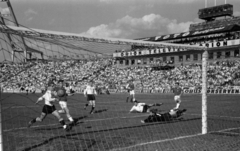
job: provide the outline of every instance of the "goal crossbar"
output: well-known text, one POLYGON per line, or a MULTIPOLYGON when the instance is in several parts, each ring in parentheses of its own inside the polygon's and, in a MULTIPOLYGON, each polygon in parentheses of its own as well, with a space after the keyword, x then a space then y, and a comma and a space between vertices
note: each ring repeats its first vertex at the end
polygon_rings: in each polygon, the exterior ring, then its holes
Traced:
POLYGON ((76 41, 82 41, 99 43, 103 43, 119 45, 131 45, 140 46, 159 47, 163 48, 166 47, 189 50, 201 50, 201 51, 206 49, 207 48, 202 46, 188 45, 180 44, 176 44, 161 42, 154 42, 138 40, 123 39, 117 38, 102 38, 77 34, 63 32, 49 31, 50 30, 35 29, 23 27, 1 25, 0 28, 0 32, 6 33, 5 32, 12 34, 19 35, 30 38, 36 38, 40 40, 50 40, 55 39, 53 40, 58 40, 61 42, 65 40, 68 40, 69 46, 73 46, 78 47, 78 42, 76 41))

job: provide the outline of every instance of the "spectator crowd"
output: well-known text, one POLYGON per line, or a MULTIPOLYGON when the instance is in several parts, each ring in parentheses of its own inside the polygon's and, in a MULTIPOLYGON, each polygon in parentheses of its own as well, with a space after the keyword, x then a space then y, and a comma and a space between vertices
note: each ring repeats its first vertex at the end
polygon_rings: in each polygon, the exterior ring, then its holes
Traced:
MULTIPOLYGON (((179 82, 182 87, 191 88, 201 88, 202 74, 202 69, 201 64, 195 64, 176 67, 168 70, 155 70, 150 67, 131 67, 119 68, 114 65, 114 59, 101 59, 96 61, 63 61, 55 62, 51 61, 47 62, 40 62, 14 63, 4 63, 0 64, 0 79, 1 87, 5 90, 40 90, 44 89, 49 79, 53 78, 57 80, 62 79, 66 81, 66 88, 72 87, 76 90, 83 90, 85 85, 90 81, 94 81, 97 88, 106 89, 117 89, 119 90, 124 89, 129 79, 134 79, 137 89, 152 89, 156 90, 165 89, 170 89, 176 81, 179 82)), ((208 64, 207 74, 208 72, 208 88, 228 88, 236 86, 240 86, 240 60, 232 60, 230 61, 218 61, 208 64)))

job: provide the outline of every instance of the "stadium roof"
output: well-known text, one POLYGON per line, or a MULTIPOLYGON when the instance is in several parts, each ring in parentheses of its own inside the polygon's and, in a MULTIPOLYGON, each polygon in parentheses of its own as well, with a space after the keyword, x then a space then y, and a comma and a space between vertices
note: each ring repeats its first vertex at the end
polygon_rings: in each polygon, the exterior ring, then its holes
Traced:
POLYGON ((217 33, 221 33, 229 31, 240 30, 240 25, 235 24, 233 25, 224 26, 215 28, 201 30, 193 31, 184 32, 180 33, 172 34, 165 35, 152 37, 148 37, 136 39, 136 40, 151 41, 163 41, 176 39, 183 38, 193 37, 198 36, 212 34, 217 33))
POLYGON ((10 26, 0 25, 0 32, 5 33, 13 34, 14 35, 18 35, 28 39, 33 39, 38 41, 40 40, 41 41, 50 43, 63 46, 68 48, 80 50, 84 50, 89 52, 103 54, 111 54, 115 52, 115 50, 120 50, 124 48, 125 47, 129 47, 132 45, 141 46, 162 47, 179 48, 187 50, 202 50, 206 47, 189 45, 173 44, 161 42, 152 42, 140 40, 119 39, 115 38, 106 38, 94 37, 77 34, 62 32, 52 31, 22 27, 10 26))

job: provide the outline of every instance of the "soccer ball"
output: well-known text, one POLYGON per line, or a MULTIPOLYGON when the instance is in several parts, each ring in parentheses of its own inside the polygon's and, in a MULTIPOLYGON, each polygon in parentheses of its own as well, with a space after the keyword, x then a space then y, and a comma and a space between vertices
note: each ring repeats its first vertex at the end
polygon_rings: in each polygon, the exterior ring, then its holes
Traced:
POLYGON ((61 89, 57 91, 57 96, 59 97, 63 97, 65 95, 65 91, 61 89))

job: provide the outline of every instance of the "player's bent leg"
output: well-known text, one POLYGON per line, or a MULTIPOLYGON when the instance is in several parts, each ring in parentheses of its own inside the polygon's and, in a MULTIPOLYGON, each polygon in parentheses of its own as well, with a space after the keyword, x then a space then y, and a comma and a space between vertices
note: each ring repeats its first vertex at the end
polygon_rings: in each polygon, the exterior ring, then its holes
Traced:
POLYGON ((29 120, 28 127, 29 127, 33 126, 31 125, 37 122, 42 122, 47 115, 47 114, 42 112, 40 116, 40 117, 35 118, 30 121, 29 120))
POLYGON ((91 100, 92 108, 90 112, 90 114, 93 114, 94 113, 95 105, 95 100, 92 100, 92 102, 91 100))
POLYGON ((176 103, 176 107, 173 109, 179 109, 181 102, 180 98, 179 98, 175 101, 176 103))
POLYGON ((58 110, 58 113, 63 114, 67 113, 64 111, 66 110, 60 109, 62 110, 58 110))
POLYGON ((132 102, 134 102, 136 100, 135 96, 135 92, 133 92, 132 97, 132 102))
POLYGON ((67 113, 66 112, 64 108, 67 106, 67 105, 65 101, 59 101, 59 104, 61 108, 61 110, 58 110, 58 113, 63 114, 67 113))
POLYGON ((57 118, 59 122, 63 127, 63 129, 67 130, 68 132, 69 128, 66 124, 64 120, 60 115, 58 112, 59 111, 54 111, 52 114, 57 118))
POLYGON ((60 121, 62 119, 63 119, 59 113, 58 111, 55 111, 51 114, 53 115, 60 121))
POLYGON ((129 99, 129 96, 127 96, 126 101, 127 103, 129 99))
POLYGON ((88 106, 89 104, 89 102, 85 104, 84 109, 85 111, 88 106))
POLYGON ((74 121, 71 115, 70 116, 70 112, 68 108, 66 107, 64 108, 67 118, 68 118, 70 122, 74 122, 74 121))
POLYGON ((47 114, 42 112, 40 116, 41 117, 36 118, 36 121, 41 122, 44 120, 47 114))

